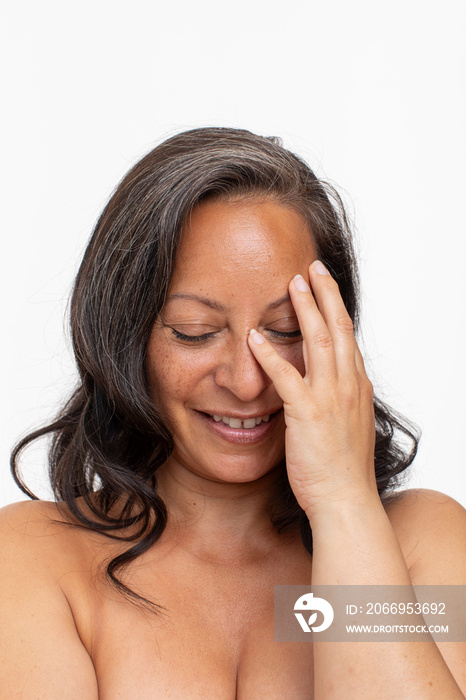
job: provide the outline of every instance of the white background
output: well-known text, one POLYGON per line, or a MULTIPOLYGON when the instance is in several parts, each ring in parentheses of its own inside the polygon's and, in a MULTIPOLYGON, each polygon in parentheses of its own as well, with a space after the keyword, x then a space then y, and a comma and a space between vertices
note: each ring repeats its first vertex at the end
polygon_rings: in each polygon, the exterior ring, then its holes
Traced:
MULTIPOLYGON (((17 437, 52 416, 72 384, 73 366, 63 333, 66 299, 80 257, 95 220, 111 190, 130 165, 162 139, 185 128, 207 125, 236 126, 283 137, 285 145, 303 155, 319 174, 340 186, 356 224, 362 276, 365 350, 371 377, 385 399, 420 425, 424 434, 409 484, 442 490, 466 505, 466 462, 463 446, 466 431, 464 326, 465 322, 466 62, 466 6, 463 0, 393 0, 389 3, 360 0, 257 1, 133 2, 86 0, 74 4, 53 0, 8 1, 1 11, 2 108, 1 113, 1 299, 2 303, 0 504, 23 498, 8 474, 8 452, 17 437)), ((38 494, 47 495, 43 450, 31 449, 26 472, 38 494)))

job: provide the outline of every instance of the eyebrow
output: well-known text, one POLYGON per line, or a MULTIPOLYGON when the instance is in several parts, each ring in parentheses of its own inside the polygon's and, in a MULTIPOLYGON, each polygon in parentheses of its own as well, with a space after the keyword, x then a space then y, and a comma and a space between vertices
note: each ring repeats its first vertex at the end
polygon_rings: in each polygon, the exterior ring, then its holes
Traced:
MULTIPOLYGON (((218 302, 210 298, 194 294, 180 292, 170 295, 167 300, 168 301, 174 298, 178 298, 196 301, 218 311, 224 312, 228 310, 227 308, 218 302)), ((272 302, 267 306, 267 310, 271 309, 275 309, 290 301, 289 293, 287 293, 278 299, 272 302)))

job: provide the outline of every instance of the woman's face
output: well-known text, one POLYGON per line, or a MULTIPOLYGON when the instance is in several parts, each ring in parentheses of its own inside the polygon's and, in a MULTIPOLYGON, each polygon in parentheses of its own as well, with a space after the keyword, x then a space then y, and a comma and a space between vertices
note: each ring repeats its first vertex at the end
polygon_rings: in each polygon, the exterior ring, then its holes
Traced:
POLYGON ((309 230, 299 213, 270 199, 254 201, 236 201, 208 200, 197 206, 184 229, 166 304, 154 326, 148 345, 147 366, 151 397, 168 419, 173 434, 174 450, 170 459, 192 472, 209 480, 236 483, 254 481, 268 472, 283 459, 285 446, 284 440, 285 426, 281 400, 273 385, 250 351, 247 340, 251 327, 261 331, 283 357, 304 373, 302 341, 296 316, 288 294, 288 284, 298 272, 307 279, 308 266, 317 258, 309 230))

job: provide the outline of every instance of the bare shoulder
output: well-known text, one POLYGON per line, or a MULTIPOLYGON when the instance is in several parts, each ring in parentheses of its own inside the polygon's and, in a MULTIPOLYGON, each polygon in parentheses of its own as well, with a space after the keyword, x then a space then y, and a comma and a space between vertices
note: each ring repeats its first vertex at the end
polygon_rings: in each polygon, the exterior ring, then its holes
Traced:
POLYGON ((0 510, 0 684, 7 697, 48 699, 53 700, 81 697, 85 700, 97 698, 97 685, 91 660, 78 634, 73 613, 61 583, 68 572, 75 570, 81 547, 73 547, 73 531, 55 503, 34 501, 13 504, 0 510))
POLYGON ((64 546, 65 541, 77 540, 76 528, 72 527, 65 516, 65 510, 55 503, 44 501, 23 501, 6 506, 0 510, 0 554, 4 566, 13 565, 14 569, 13 573, 20 575, 25 571, 25 564, 32 566, 37 576, 42 569, 43 574, 53 575, 54 566, 60 567, 60 561, 66 555, 67 549, 69 555, 75 556, 80 548, 74 547, 70 549, 64 546), (14 565, 21 561, 23 565, 17 569, 14 565))
POLYGON ((78 527, 65 504, 45 501, 25 501, 12 504, 0 509, 0 593, 7 588, 16 591, 16 599, 22 590, 32 595, 37 595, 43 590, 50 599, 53 595, 57 601, 64 599, 74 612, 73 598, 77 598, 76 593, 89 587, 89 582, 95 574, 108 552, 108 545, 103 542, 104 538, 91 531, 78 527))
POLYGON ((414 583, 422 584, 466 584, 466 509, 454 499, 440 492, 427 489, 411 489, 396 494, 385 503, 385 509, 397 536, 414 583))
POLYGON ((20 536, 34 533, 38 529, 43 535, 48 526, 52 526, 56 524, 65 524, 66 520, 58 504, 50 501, 33 500, 29 501, 22 501, 10 504, 0 509, 0 534, 3 536, 15 533, 20 536))
POLYGON ((56 588, 58 592, 58 579, 63 568, 59 563, 64 549, 61 543, 66 526, 55 504, 39 501, 15 503, 0 509, 0 560, 1 564, 0 589, 3 595, 16 593, 17 599, 26 585, 35 594, 45 585, 49 591, 56 588))

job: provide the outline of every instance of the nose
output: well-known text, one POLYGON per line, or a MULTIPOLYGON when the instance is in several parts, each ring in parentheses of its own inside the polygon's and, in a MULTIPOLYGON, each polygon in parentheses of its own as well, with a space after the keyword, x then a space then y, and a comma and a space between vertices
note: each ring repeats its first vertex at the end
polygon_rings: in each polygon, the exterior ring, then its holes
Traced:
POLYGON ((221 357, 215 372, 215 380, 217 385, 227 389, 243 402, 251 401, 257 398, 272 382, 255 358, 248 346, 246 333, 242 338, 232 339, 227 347, 223 347, 221 357))

